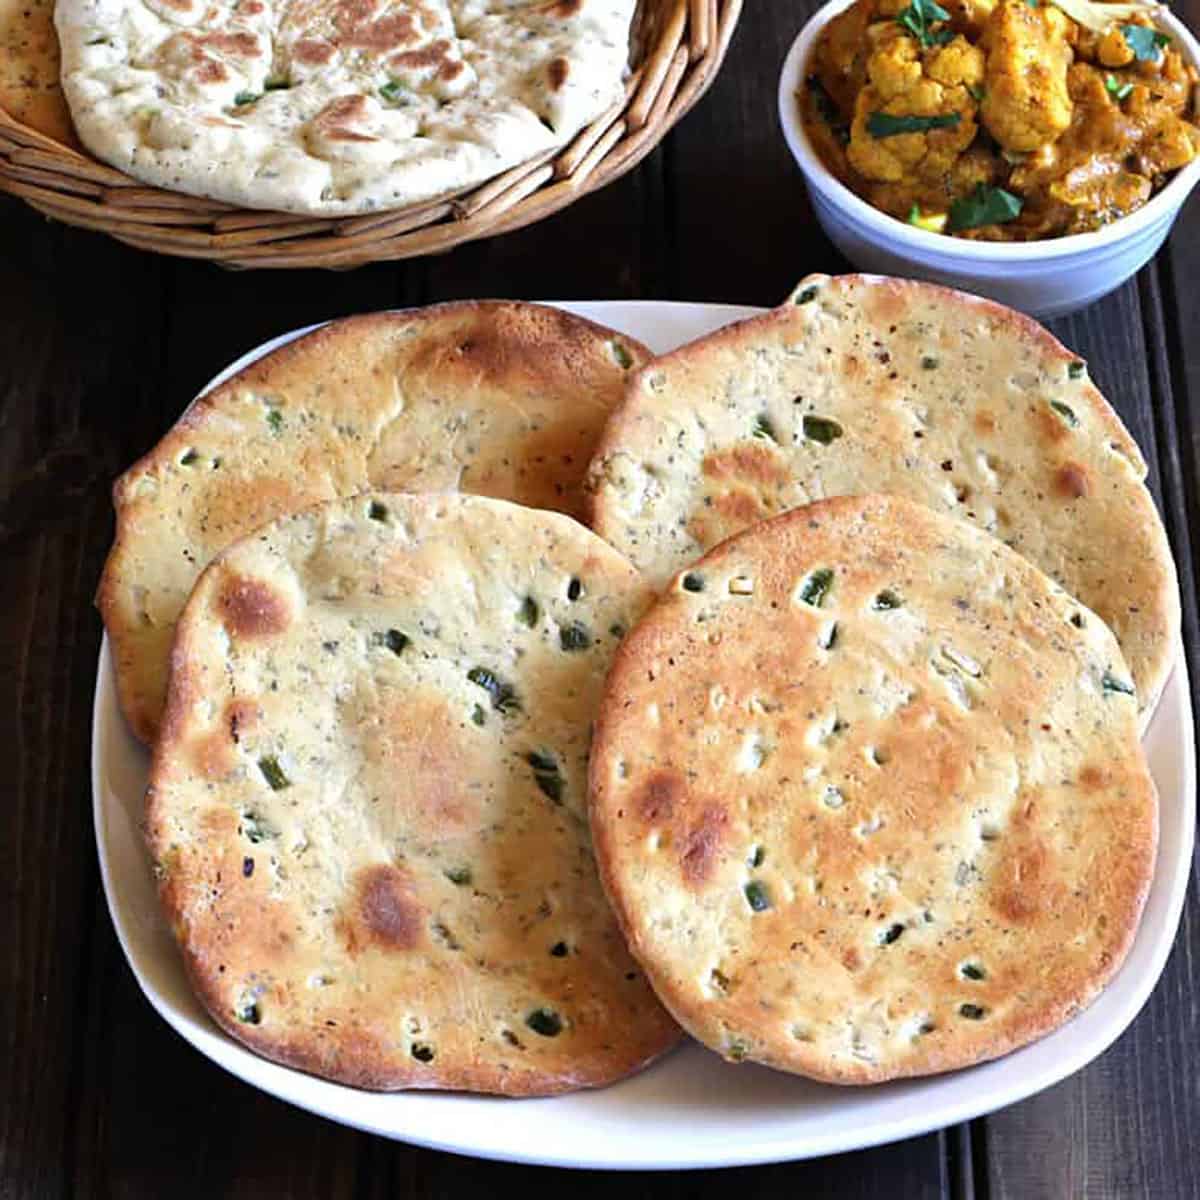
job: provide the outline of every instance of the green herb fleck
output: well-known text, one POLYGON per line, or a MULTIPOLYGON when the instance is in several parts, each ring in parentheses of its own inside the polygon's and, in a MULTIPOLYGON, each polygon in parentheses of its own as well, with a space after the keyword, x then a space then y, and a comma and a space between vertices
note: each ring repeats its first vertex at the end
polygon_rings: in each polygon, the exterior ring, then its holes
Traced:
POLYGON ((1133 684, 1113 675, 1110 671, 1105 671, 1102 680, 1102 691, 1106 694, 1114 693, 1131 696, 1136 694, 1133 684))
POLYGON ((747 901, 752 911, 758 913, 769 910, 772 906, 769 894, 764 885, 755 879, 745 885, 744 892, 747 901))
POLYGON ((1022 212, 1023 200, 1001 188, 979 184, 973 192, 954 201, 950 206, 948 228, 953 231, 982 227, 991 224, 1002 224, 1013 220, 1022 212))
POLYGON ((379 95, 390 104, 406 106, 412 102, 412 98, 409 92, 399 83, 394 80, 390 80, 379 88, 379 95))
POLYGON ((199 457, 198 452, 194 449, 188 449, 179 460, 180 466, 189 466, 195 463, 199 457))
POLYGON ((932 356, 924 356, 921 360, 921 367, 926 370, 933 370, 938 368, 940 364, 940 360, 936 357, 932 356))
POLYGON ((291 783, 275 757, 264 757, 259 760, 259 768, 263 776, 271 788, 276 791, 284 790, 289 787, 291 783))
POLYGON ((818 293, 818 289, 815 285, 804 289, 796 296, 795 305, 804 305, 809 303, 815 299, 818 293))
POLYGON ((413 1043, 410 1049, 411 1056, 418 1061, 425 1063, 431 1062, 435 1056, 434 1048, 424 1043, 413 1043))
POLYGON ((380 635, 380 641, 398 657, 411 642, 410 638, 399 630, 389 628, 384 634, 380 635))
POLYGON ((551 947, 549 952, 551 956, 558 957, 565 957, 568 953, 568 945, 563 941, 558 941, 551 947))
POLYGON ((850 141, 850 132, 848 123, 841 114, 831 96, 816 76, 811 76, 805 81, 813 99, 813 105, 818 116, 830 129, 840 143, 845 144, 850 141))
POLYGON ((268 409, 265 420, 273 433, 278 434, 282 431, 284 423, 282 412, 277 408, 272 407, 268 409))
POLYGON ((473 876, 471 868, 464 866, 450 868, 443 873, 449 881, 457 886, 463 886, 470 885, 473 880, 473 876))
POLYGON ((889 589, 885 589, 876 595, 872 602, 872 609, 876 611, 889 611, 902 607, 903 601, 897 593, 889 589))
POLYGON ((880 944, 885 945, 889 945, 894 943, 902 936, 905 926, 901 923, 895 923, 888 927, 879 937, 880 944))
POLYGON ((931 115, 896 115, 883 112, 874 112, 869 115, 866 124, 867 132, 876 138, 881 139, 904 134, 924 132, 942 128, 953 128, 961 122, 961 114, 957 112, 931 115))
POLYGON ((702 593, 705 589, 705 579, 700 575, 695 573, 689 572, 682 577, 681 584, 684 590, 694 593, 702 593))
POLYGON ((962 1017, 973 1020, 978 1020, 983 1018, 985 1014, 985 1009, 978 1005, 965 1003, 959 1006, 959 1013, 962 1017))
POLYGON ((1118 81, 1112 74, 1107 74, 1105 80, 1106 91, 1119 103, 1124 100, 1133 90, 1133 83, 1128 81, 1122 82, 1118 81))
POLYGON ((823 649, 829 650, 833 648, 836 644, 838 636, 838 626, 836 622, 831 622, 829 626, 818 635, 818 645, 823 649))
POLYGON ((778 442, 778 438, 773 424, 769 416, 765 414, 760 414, 755 421, 753 429, 753 436, 778 442))
POLYGON ((278 836, 278 831, 268 822, 251 809, 242 813, 240 825, 241 831, 250 842, 256 845, 269 838, 274 838, 278 836))
POLYGON ((977 103, 982 103, 986 95, 986 90, 982 85, 972 84, 968 84, 967 87, 968 92, 977 103))
POLYGON ((961 969, 962 976, 973 981, 981 981, 986 979, 986 973, 983 968, 973 963, 964 963, 961 969))
POLYGON ((812 415, 805 415, 802 422, 803 432, 806 439, 818 442, 823 445, 828 445, 843 435, 843 428, 839 423, 831 419, 812 415))
POLYGON ((520 623, 530 628, 535 627, 540 617, 540 607, 532 596, 527 595, 523 600, 518 611, 518 619, 520 623))
POLYGON ((805 580, 800 591, 800 601, 815 607, 822 607, 824 601, 833 586, 834 572, 830 569, 823 568, 812 572, 805 580))
POLYGON ((761 866, 765 859, 765 852, 762 846, 760 845, 754 847, 750 855, 747 860, 748 866, 755 868, 761 866))
POLYGON ((532 750, 525 759, 533 769, 535 782, 541 791, 556 804, 561 804, 565 783, 556 758, 552 755, 532 750))
POLYGON ((493 708, 502 713, 520 710, 520 703, 513 687, 486 668, 477 666, 470 669, 467 674, 468 680, 488 692, 493 708))
POLYGON ((746 1042, 740 1039, 732 1039, 729 1044, 726 1053, 728 1059, 735 1062, 739 1062, 744 1061, 749 1052, 749 1048, 746 1042))
POLYGON ((568 625, 560 626, 560 647, 565 652, 574 652, 588 649, 592 643, 591 635, 585 626, 579 622, 574 622, 568 625))
POLYGON ((485 711, 481 705, 475 704, 473 709, 471 718, 474 724, 481 727, 485 724, 486 716, 485 711))
POLYGON ((292 85, 290 81, 286 79, 267 79, 264 84, 264 90, 267 92, 289 89, 292 85))
POLYGON ((261 1024, 261 1012, 256 1001, 251 998, 245 998, 235 1007, 234 1014, 238 1022, 255 1025, 261 1024))
POLYGON ((1086 364, 1081 360, 1074 360, 1068 366, 1068 377, 1071 379, 1077 379, 1082 377, 1086 369, 1086 364))
POLYGON ((525 1022, 528 1027, 536 1033, 545 1037, 555 1037, 563 1030, 563 1023, 561 1017, 551 1009, 539 1008, 529 1013, 525 1022))
POLYGON ((1079 422, 1072 408, 1064 403, 1056 400, 1050 400, 1050 407, 1062 417, 1069 427, 1074 428, 1078 426, 1079 422))
POLYGON ((1172 44, 1169 36, 1149 27, 1129 24, 1121 27, 1123 37, 1138 61, 1157 62, 1166 46, 1172 44))
POLYGON ((619 366, 623 369, 628 370, 633 364, 633 358, 625 346, 619 342, 613 340, 610 344, 613 357, 619 366))
POLYGON ((567 589, 567 599, 571 602, 577 601, 583 593, 583 588, 582 581, 576 577, 572 577, 569 582, 567 589))
POLYGON ((371 500, 368 510, 368 515, 369 519, 379 522, 387 522, 389 515, 389 511, 386 506, 376 500, 371 500))
POLYGON ((896 20, 899 25, 917 39, 921 46, 927 48, 936 45, 942 45, 952 40, 954 33, 949 30, 934 32, 930 27, 935 22, 950 20, 950 14, 933 0, 914 0, 911 4, 898 14, 896 20))
POLYGON ((242 91, 237 94, 234 99, 234 107, 241 107, 249 105, 260 99, 261 93, 255 93, 246 91, 242 91))
POLYGON ((90 46, 101 45, 111 45, 111 39, 105 36, 97 36, 87 41, 86 45, 90 46))

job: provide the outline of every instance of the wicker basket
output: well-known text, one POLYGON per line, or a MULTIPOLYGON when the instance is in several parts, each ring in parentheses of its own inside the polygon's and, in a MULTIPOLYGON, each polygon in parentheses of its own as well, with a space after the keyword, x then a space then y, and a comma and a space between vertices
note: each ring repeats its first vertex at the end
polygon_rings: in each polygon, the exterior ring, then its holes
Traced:
POLYGON ((581 131, 565 149, 523 163, 475 189, 418 206, 348 218, 319 218, 245 209, 146 186, 19 123, 0 110, 0 189, 23 199, 49 217, 87 229, 102 231, 134 247, 181 256, 210 259, 229 267, 349 268, 372 261, 396 260, 444 251, 462 243, 520 228, 554 212, 632 169, 705 92, 721 64, 742 7, 742 0, 643 0, 636 18, 632 69, 623 100, 581 131))

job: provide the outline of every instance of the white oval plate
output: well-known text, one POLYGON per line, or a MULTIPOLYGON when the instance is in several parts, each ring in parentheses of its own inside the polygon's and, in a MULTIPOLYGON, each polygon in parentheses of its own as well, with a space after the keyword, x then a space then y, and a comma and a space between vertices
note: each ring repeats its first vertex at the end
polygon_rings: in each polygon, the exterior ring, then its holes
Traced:
MULTIPOLYGON (((1161 800, 1161 839, 1154 883, 1131 954, 1112 984, 1089 1009, 1050 1036, 1000 1060, 940 1077, 862 1088, 835 1088, 753 1066, 732 1066, 695 1044, 687 1044, 645 1072, 611 1088, 548 1099, 515 1100, 430 1092, 375 1094, 340 1086, 263 1060, 216 1028, 190 990, 171 934, 162 918, 139 828, 149 757, 128 731, 119 711, 107 642, 101 648, 94 712, 93 749, 94 818, 103 883, 118 937, 138 982, 153 1006, 176 1031, 218 1065, 268 1093, 347 1125, 420 1145, 489 1158, 552 1165, 598 1168, 698 1168, 792 1160, 856 1149, 920 1134, 1009 1105, 1061 1080, 1103 1052, 1138 1014, 1162 971, 1179 922, 1193 847, 1195 770, 1187 673, 1182 651, 1145 741, 1161 800)), ((758 310, 731 306, 645 302, 597 302, 560 305, 641 339, 658 352, 758 310)), ((299 331, 255 349, 225 371, 213 384, 292 337, 299 331)))

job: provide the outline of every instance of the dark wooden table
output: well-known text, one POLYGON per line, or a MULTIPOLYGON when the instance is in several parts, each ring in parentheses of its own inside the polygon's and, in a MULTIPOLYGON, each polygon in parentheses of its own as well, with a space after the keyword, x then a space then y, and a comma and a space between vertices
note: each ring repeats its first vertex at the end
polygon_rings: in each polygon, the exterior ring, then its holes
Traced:
MULTIPOLYGON (((7 633, 0 641, 0 897, 0 1197, 183 1196, 402 1198, 493 1195, 500 1187, 566 1189, 575 1196, 807 1196, 929 1198, 1191 1197, 1200 1195, 1200 1000, 1200 914, 1195 875, 1175 950, 1146 1008, 1116 1045, 1084 1071, 1043 1094, 983 1120, 883 1148, 822 1160, 721 1173, 618 1177, 498 1165, 411 1148, 345 1129, 264 1096, 212 1065, 170 1031, 144 1000, 119 950, 102 896, 92 830, 89 767, 92 691, 101 628, 90 599, 112 533, 109 480, 156 441, 199 386, 224 363, 271 335, 339 314, 460 297, 655 298, 774 304, 803 272, 845 269, 815 225, 802 186, 776 127, 774 91, 780 62, 811 3, 758 0, 749 4, 723 75, 699 107, 634 174, 539 226, 440 258, 342 273, 239 274, 128 250, 102 237, 49 224, 13 200, 0 199, 0 606, 7 633)), ((1114 295, 1053 327, 1081 355, 1142 444, 1180 566, 1192 680, 1200 678, 1195 578, 1200 411, 1200 200, 1193 200, 1159 259, 1114 295)), ((1200 0, 1187 0, 1184 16, 1200 28, 1200 0)))

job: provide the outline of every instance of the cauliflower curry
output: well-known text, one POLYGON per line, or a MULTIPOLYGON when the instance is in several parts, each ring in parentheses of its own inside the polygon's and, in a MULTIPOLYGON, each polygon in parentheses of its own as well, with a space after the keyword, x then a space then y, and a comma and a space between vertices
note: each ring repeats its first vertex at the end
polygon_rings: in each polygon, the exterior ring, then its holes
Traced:
POLYGON ((1176 169, 1200 153, 1196 110, 1199 74, 1154 25, 1146 3, 1097 3, 1089 0, 945 0, 946 9, 934 0, 858 0, 829 23, 818 42, 800 98, 805 127, 821 158, 839 179, 874 206, 902 220, 933 231, 987 240, 1028 240, 1092 231, 1142 206, 1176 169))

